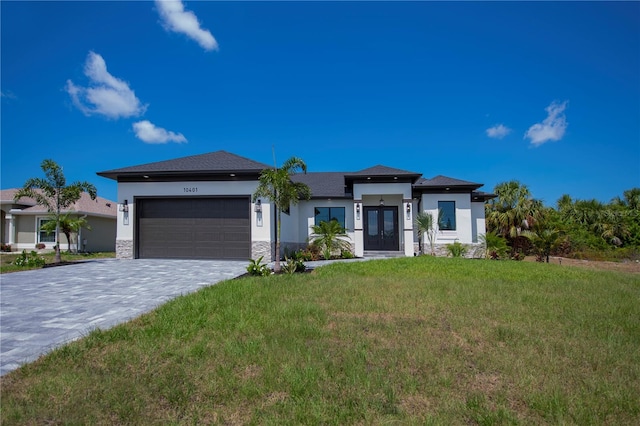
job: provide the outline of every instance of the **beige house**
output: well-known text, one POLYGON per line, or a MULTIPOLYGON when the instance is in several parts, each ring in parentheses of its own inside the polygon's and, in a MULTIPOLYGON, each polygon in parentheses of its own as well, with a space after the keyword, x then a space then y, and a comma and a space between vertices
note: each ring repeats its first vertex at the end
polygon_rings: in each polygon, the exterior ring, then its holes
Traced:
MULTIPOLYGON (((12 251, 33 250, 39 245, 44 244, 44 249, 53 249, 57 242, 55 233, 47 233, 41 230, 41 225, 50 219, 49 214, 44 207, 36 204, 34 199, 23 197, 15 203, 14 196, 19 189, 0 190, 0 205, 1 209, 0 226, 0 237, 3 244, 11 246, 12 251)), ((117 223, 117 203, 98 197, 93 201, 87 193, 83 193, 81 198, 73 205, 63 211, 78 217, 84 217, 91 229, 84 228, 79 231, 78 235, 72 234, 71 239, 71 249, 86 252, 106 252, 115 251, 115 243, 117 223)), ((66 250, 68 246, 68 241, 62 232, 60 236, 61 250, 66 250)))

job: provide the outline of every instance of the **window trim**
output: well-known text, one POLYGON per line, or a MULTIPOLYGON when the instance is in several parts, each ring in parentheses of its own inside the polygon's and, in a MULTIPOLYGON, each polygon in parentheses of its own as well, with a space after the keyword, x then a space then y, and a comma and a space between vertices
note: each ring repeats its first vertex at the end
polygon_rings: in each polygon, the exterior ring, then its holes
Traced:
POLYGON ((57 236, 55 232, 56 231, 52 232, 50 236, 47 236, 45 231, 40 230, 43 222, 54 220, 49 217, 36 217, 36 243, 38 244, 42 243, 43 244, 56 244, 57 242, 56 240, 57 236), (46 238, 53 238, 53 241, 42 241, 43 233, 46 238))
MULTIPOLYGON (((453 200, 438 200, 438 210, 442 212, 443 212, 443 220, 444 218, 444 209, 441 208, 441 203, 452 203, 453 205, 453 227, 449 228, 442 227, 442 222, 439 221, 438 226, 441 231, 448 231, 453 232, 457 231, 457 213, 456 202, 453 200)), ((448 219, 451 216, 447 216, 448 219)))

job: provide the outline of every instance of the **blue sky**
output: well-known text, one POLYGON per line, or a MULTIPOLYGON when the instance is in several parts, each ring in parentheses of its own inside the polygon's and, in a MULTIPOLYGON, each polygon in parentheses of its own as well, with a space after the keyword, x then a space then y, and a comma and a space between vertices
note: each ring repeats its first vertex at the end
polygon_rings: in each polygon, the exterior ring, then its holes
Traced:
POLYGON ((428 178, 439 174, 486 184, 482 189, 489 192, 499 182, 515 179, 529 186, 533 196, 552 206, 564 192, 575 198, 607 201, 627 189, 640 186, 640 2, 201 2, 1 2, 1 187, 20 187, 28 177, 41 176, 40 161, 50 157, 63 166, 68 180, 87 180, 95 184, 101 197, 117 200, 117 183, 95 175, 99 171, 220 150, 224 150, 270 164, 274 146, 278 164, 293 155, 304 158, 310 171, 353 171, 379 164, 419 172, 428 178))

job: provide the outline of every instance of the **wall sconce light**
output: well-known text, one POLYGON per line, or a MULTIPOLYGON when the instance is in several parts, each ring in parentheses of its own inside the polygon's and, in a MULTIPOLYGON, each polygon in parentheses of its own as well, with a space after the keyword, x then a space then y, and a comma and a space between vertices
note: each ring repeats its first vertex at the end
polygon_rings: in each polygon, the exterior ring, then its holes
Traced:
POLYGON ((123 203, 119 207, 119 211, 123 212, 127 212, 129 211, 128 206, 128 201, 126 198, 123 203))
POLYGON ((254 209, 254 211, 257 213, 262 213, 262 210, 261 201, 259 198, 255 204, 254 209))
POLYGON ((379 202, 379 205, 382 206, 384 206, 384 201, 382 197, 381 198, 379 202))
POLYGON ((359 214, 360 214, 360 203, 357 203, 356 206, 356 213, 359 214))
POLYGON ((411 203, 407 203, 406 212, 408 221, 411 217, 411 203))

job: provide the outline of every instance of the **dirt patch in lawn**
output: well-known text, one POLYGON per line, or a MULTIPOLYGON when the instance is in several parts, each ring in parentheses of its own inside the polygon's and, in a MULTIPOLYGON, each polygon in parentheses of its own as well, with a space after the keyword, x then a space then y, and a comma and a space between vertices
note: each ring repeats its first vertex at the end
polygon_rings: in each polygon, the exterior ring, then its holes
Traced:
MULTIPOLYGON (((550 257, 550 263, 557 264, 564 266, 574 266, 597 270, 607 270, 640 274, 640 262, 631 260, 618 262, 604 261, 598 261, 575 259, 559 257, 550 257)), ((535 256, 526 256, 525 261, 535 262, 536 260, 535 256)))

